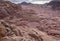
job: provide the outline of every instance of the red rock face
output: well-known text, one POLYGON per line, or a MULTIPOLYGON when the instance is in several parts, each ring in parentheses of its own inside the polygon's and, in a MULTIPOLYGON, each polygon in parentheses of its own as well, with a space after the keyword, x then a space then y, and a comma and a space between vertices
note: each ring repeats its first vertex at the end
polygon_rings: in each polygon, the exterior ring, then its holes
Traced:
POLYGON ((60 13, 59 15, 60 11, 56 10, 57 11, 53 11, 50 7, 51 6, 43 5, 32 5, 28 6, 27 4, 27 6, 23 5, 20 5, 9 2, 0 2, 0 20, 1 24, 0 22, 0 28, 2 28, 2 33, 0 33, 2 35, 0 35, 2 39, 2 41, 60 41, 60 13))
POLYGON ((17 13, 21 11, 21 6, 16 5, 10 2, 0 2, 0 14, 1 18, 12 15, 13 16, 17 16, 19 14, 17 13))

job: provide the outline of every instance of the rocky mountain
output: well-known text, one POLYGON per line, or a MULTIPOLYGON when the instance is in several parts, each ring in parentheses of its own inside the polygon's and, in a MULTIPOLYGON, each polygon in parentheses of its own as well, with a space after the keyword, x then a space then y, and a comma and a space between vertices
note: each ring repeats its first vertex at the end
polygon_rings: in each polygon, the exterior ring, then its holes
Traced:
POLYGON ((23 5, 32 5, 32 3, 22 2, 22 3, 19 4, 23 5))
POLYGON ((55 10, 57 11, 53 10, 52 11, 52 7, 51 9, 49 4, 49 6, 45 5, 36 5, 30 6, 32 5, 28 6, 15 4, 7 1, 3 1, 5 2, 0 2, 0 40, 3 41, 60 41, 60 10, 55 10))
POLYGON ((17 16, 19 14, 17 13, 21 11, 21 6, 19 6, 15 4, 8 1, 5 2, 0 2, 0 18, 3 18, 7 16, 12 16, 10 15, 15 16, 17 16))
POLYGON ((60 10, 60 1, 52 1, 49 3, 47 4, 53 7, 51 8, 55 10, 56 8, 56 10, 60 10))

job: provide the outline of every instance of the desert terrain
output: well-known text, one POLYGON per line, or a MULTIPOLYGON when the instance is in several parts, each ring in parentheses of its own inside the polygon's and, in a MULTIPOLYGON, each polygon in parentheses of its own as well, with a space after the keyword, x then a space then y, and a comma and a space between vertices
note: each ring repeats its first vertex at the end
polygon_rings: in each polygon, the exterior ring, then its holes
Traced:
POLYGON ((41 5, 40 3, 40 5, 34 4, 36 5, 31 4, 31 5, 15 4, 8 1, 4 1, 6 2, 0 2, 0 29, 1 33, 0 31, 0 37, 1 41, 60 41, 60 9, 59 11, 60 7, 59 5, 58 7, 58 2, 54 8, 51 7, 54 6, 53 2, 51 3, 49 3, 41 5))

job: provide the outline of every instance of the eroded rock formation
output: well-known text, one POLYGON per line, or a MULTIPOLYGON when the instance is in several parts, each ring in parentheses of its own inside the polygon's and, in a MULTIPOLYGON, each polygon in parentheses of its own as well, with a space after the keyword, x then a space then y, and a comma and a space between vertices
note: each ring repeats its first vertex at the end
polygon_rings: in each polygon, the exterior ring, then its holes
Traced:
POLYGON ((37 7, 33 6, 34 7, 30 6, 25 6, 25 7, 20 5, 20 6, 16 4, 9 2, 0 2, 0 27, 2 31, 2 34, 0 31, 0 36, 2 39, 0 40, 5 41, 60 41, 60 17, 58 16, 59 12, 53 11, 53 10, 40 7, 39 8, 37 4, 37 7))

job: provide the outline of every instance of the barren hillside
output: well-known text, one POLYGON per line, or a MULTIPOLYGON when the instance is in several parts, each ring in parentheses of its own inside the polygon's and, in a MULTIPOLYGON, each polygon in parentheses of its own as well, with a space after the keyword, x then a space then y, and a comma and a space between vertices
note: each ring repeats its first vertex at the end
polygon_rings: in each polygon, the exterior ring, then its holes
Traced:
POLYGON ((1 30, 0 35, 1 38, 0 39, 3 41, 60 41, 60 10, 53 10, 49 4, 49 6, 45 5, 34 5, 30 6, 20 5, 9 2, 0 2, 0 32, 1 30))

